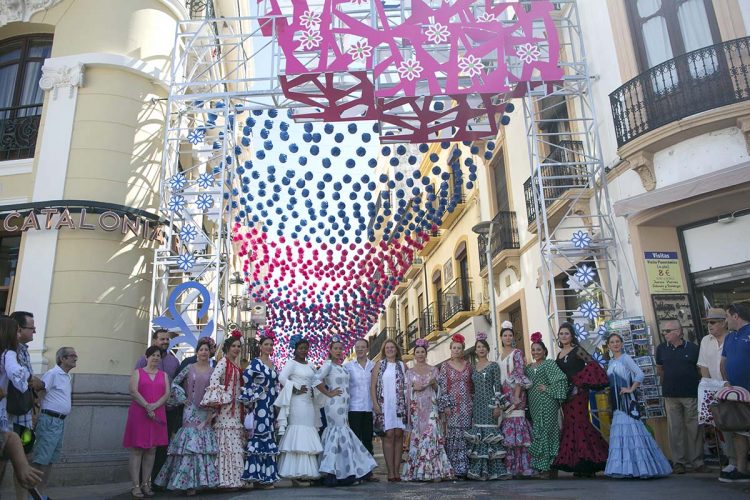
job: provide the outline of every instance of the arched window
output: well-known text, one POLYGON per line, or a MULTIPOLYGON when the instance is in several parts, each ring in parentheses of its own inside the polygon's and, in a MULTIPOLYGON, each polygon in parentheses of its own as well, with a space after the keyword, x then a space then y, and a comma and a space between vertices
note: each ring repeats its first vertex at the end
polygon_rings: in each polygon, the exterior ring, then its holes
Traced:
POLYGON ((41 77, 41 69, 45 60, 50 55, 52 43, 52 35, 29 35, 0 41, 0 161, 33 157, 42 108, 43 92, 38 84, 41 77))

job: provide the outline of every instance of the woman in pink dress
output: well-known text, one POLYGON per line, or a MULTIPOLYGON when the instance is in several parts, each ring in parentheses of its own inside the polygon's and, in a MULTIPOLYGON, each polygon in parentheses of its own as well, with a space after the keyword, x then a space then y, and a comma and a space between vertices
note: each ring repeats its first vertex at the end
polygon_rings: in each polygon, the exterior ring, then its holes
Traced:
POLYGON ((135 499, 154 495, 150 485, 155 456, 155 447, 166 446, 168 441, 165 404, 168 400, 170 387, 167 374, 157 368, 161 358, 161 350, 156 346, 150 346, 146 351, 146 367, 137 369, 131 375, 130 390, 133 400, 129 409, 123 441, 123 446, 130 449, 129 469, 132 482, 131 494, 135 499))
POLYGON ((408 414, 408 427, 410 431, 408 460, 403 467, 402 478, 407 481, 439 481, 453 477, 451 466, 444 448, 445 440, 441 430, 437 405, 438 369, 426 362, 428 343, 425 339, 417 339, 414 351, 415 365, 406 373, 406 387, 408 414))

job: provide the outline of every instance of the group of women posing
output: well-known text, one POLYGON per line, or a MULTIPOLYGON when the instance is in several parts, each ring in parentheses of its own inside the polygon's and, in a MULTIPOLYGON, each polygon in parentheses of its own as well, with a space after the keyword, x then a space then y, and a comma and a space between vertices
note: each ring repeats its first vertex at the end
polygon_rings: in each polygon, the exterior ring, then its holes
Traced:
POLYGON ((559 353, 556 360, 548 359, 548 351, 539 333, 533 334, 531 340, 532 363, 526 365, 521 351, 515 348, 513 326, 507 321, 501 328, 501 349, 497 363, 487 360, 490 349, 485 336, 478 334, 475 346, 476 363, 474 367, 464 359, 464 338, 458 334, 451 337, 451 357, 438 369, 426 363, 428 345, 423 339, 416 342, 414 366, 404 374, 398 347, 393 341, 386 341, 380 361, 373 372, 376 416, 383 415, 385 435, 384 448, 389 480, 398 481, 398 454, 404 429, 409 430, 408 457, 400 476, 403 480, 432 481, 450 478, 486 480, 539 476, 556 477, 558 470, 568 471, 579 477, 590 477, 601 470, 611 477, 661 477, 671 473, 671 467, 637 414, 635 392, 643 378, 643 372, 622 349, 622 338, 615 334, 606 342, 612 356, 606 372, 576 341, 573 324, 563 323, 558 332, 559 353), (608 387, 610 391, 614 413, 609 445, 591 423, 588 408, 590 391, 608 387), (394 406, 397 416, 406 414, 401 420, 392 418, 394 406))
MULTIPOLYGON (((558 469, 589 477, 602 470, 611 477, 658 477, 672 473, 668 463, 639 417, 634 393, 644 376, 639 367, 622 350, 622 338, 615 334, 607 340, 612 357, 606 373, 576 341, 573 326, 564 322, 558 333, 559 355, 553 362, 538 332, 531 337, 532 363, 525 365, 522 352, 515 348, 513 327, 506 321, 501 328, 501 350, 497 363, 489 361, 490 348, 484 335, 477 334, 475 367, 464 358, 465 342, 461 334, 451 337, 451 357, 437 369, 426 362, 429 345, 423 338, 416 342, 413 366, 407 370, 398 345, 391 339, 384 341, 378 363, 367 362, 365 346, 356 347, 361 369, 372 366, 368 384, 350 383, 350 371, 342 363, 344 357, 342 340, 334 336, 329 343, 329 359, 317 370, 306 360, 310 342, 298 334, 289 339, 293 356, 279 374, 271 361, 274 338, 260 338, 260 354, 243 372, 238 366, 241 340, 232 336, 223 343, 223 358, 211 368, 208 342, 198 342, 195 362, 182 369, 169 386, 167 376, 157 368, 161 353, 154 347, 146 351, 147 364, 135 382, 134 401, 129 412, 126 436, 128 446, 147 450, 166 443, 165 405, 184 405, 183 426, 169 442, 168 458, 155 481, 156 485, 193 495, 198 489, 247 487, 270 488, 282 477, 298 481, 322 480, 327 485, 349 484, 371 479, 376 463, 371 454, 371 431, 351 430, 348 417, 362 412, 350 406, 350 387, 360 406, 365 392, 372 405, 375 432, 381 434, 388 481, 437 481, 456 478, 490 480, 546 475, 554 478, 558 469), (609 385, 614 412, 609 445, 591 424, 588 411, 589 392, 609 385), (408 433, 408 458, 401 464, 404 435, 408 433), (321 436, 321 407, 327 424, 321 436)), ((131 465, 134 483, 149 477, 154 455, 145 452, 141 463, 131 465)), ((150 487, 133 489, 134 497, 152 496, 150 487)))

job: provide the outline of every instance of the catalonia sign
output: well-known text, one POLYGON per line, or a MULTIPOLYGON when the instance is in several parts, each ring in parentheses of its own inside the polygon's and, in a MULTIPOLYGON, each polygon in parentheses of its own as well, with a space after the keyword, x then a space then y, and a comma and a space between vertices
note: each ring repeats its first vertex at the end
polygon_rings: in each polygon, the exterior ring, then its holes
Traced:
POLYGON ((129 213, 121 213, 111 210, 107 210, 97 214, 88 212, 86 208, 54 207, 47 208, 33 208, 26 211, 12 211, 6 214, 2 222, 3 230, 10 232, 25 232, 32 229, 37 231, 48 230, 59 230, 65 228, 73 230, 101 230, 109 232, 131 233, 135 236, 150 241, 163 241, 163 232, 159 223, 142 216, 129 213))

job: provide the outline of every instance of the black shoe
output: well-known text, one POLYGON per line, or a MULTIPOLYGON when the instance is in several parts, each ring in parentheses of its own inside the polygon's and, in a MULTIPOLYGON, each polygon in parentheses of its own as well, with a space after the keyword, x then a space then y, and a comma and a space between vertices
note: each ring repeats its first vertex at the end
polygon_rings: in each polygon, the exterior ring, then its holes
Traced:
POLYGON ((721 472, 719 477, 719 481, 722 482, 732 483, 736 482, 741 483, 750 483, 750 474, 742 473, 735 469, 730 472, 721 472))

